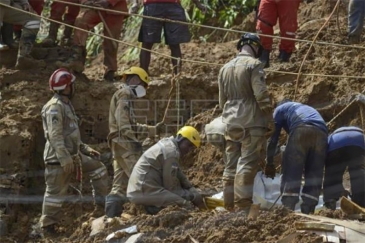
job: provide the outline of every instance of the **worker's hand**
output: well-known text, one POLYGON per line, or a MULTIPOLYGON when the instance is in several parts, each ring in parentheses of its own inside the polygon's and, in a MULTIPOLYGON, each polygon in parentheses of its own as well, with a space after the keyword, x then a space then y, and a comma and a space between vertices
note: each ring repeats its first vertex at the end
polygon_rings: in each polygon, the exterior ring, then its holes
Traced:
POLYGON ((101 154, 99 154, 101 153, 91 148, 87 149, 90 151, 88 151, 90 155, 90 156, 99 157, 100 157, 101 154))
POLYGON ((26 3, 21 5, 22 9, 26 11, 30 11, 30 7, 29 3, 26 3))
POLYGON ((265 174, 267 178, 272 178, 273 180, 276 174, 276 169, 274 164, 272 163, 268 163, 270 164, 266 164, 264 170, 264 174, 265 174))
POLYGON ((165 131, 166 127, 167 126, 163 123, 165 122, 160 122, 155 125, 156 133, 159 134, 165 131))
POLYGON ((140 8, 138 3, 136 2, 134 3, 133 3, 131 7, 129 9, 129 14, 137 14, 139 9, 140 8))
POLYGON ((110 5, 108 1, 106 0, 94 0, 91 5, 97 7, 108 8, 110 5))
POLYGON ((197 207, 202 210, 207 209, 207 208, 204 202, 202 195, 193 187, 188 190, 194 195, 192 196, 194 196, 192 200, 192 203, 197 207))
POLYGON ((70 173, 74 172, 75 168, 75 166, 73 162, 72 163, 68 163, 68 164, 62 166, 65 172, 66 173, 70 174, 70 173))

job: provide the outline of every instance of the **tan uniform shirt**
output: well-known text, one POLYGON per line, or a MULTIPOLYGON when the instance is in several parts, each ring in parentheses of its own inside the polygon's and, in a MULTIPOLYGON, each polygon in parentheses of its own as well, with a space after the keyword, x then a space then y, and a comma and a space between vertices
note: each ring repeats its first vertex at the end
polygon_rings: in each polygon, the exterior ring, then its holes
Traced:
POLYGON ((139 159, 134 168, 128 184, 127 195, 131 202, 142 205, 165 206, 176 204, 182 206, 188 199, 191 194, 188 190, 192 187, 192 185, 181 171, 178 164, 180 156, 177 144, 173 137, 162 139, 156 144, 146 151, 139 159), (176 183, 178 180, 178 186, 176 183))
POLYGON ((266 103, 270 100, 264 76, 263 63, 247 54, 238 54, 238 56, 223 66, 220 71, 218 79, 219 89, 219 104, 223 111, 222 115, 223 119, 223 122, 227 124, 227 128, 235 126, 245 129, 245 128, 260 127, 267 127, 268 123, 267 117, 264 112, 260 110, 260 103, 266 103))
POLYGON ((133 112, 133 101, 136 97, 131 90, 127 85, 123 84, 120 89, 115 92, 111 100, 109 114, 109 132, 108 139, 109 145, 111 140, 115 142, 125 142, 130 141, 140 143, 148 136, 153 136, 156 132, 153 126, 149 126, 144 124, 140 124, 136 122, 134 113, 133 112))
POLYGON ((45 163, 50 163, 59 162, 62 166, 73 162, 72 156, 79 152, 86 153, 89 147, 85 144, 82 143, 78 124, 78 120, 71 102, 67 103, 63 102, 58 94, 55 94, 43 107, 41 112, 42 116, 43 125, 46 141, 44 152, 44 159, 45 163))

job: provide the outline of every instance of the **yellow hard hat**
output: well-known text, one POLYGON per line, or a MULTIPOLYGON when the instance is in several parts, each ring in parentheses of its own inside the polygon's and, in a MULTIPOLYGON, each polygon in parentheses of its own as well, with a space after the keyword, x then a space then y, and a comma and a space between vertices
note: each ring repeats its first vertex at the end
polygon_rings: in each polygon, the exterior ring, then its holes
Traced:
POLYGON ((187 139, 197 147, 197 148, 200 147, 201 141, 200 135, 199 133, 194 127, 190 126, 183 126, 177 133, 177 135, 181 135, 183 137, 187 139))
POLYGON ((138 75, 140 79, 148 85, 150 81, 149 77, 146 71, 143 69, 142 68, 133 66, 123 72, 122 75, 125 79, 126 77, 126 75, 130 75, 133 74, 138 75))

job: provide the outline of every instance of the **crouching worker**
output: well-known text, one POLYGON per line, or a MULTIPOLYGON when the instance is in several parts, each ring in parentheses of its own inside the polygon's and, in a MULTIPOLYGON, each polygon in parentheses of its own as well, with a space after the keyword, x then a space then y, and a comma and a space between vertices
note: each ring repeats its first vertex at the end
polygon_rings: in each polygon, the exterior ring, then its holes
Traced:
POLYGON ((201 196, 182 172, 179 166, 179 160, 191 151, 200 146, 200 136, 197 130, 190 126, 185 126, 178 131, 177 137, 163 138, 159 142, 144 152, 134 167, 128 184, 127 193, 128 199, 133 203, 140 205, 144 205, 147 213, 154 214, 158 213, 164 207, 171 205, 177 205, 183 207, 191 208, 191 203, 202 209, 206 207, 201 196))
POLYGON ((108 192, 108 177, 106 167, 97 159, 100 154, 81 141, 78 119, 70 99, 74 96, 75 86, 75 76, 65 69, 58 69, 50 76, 49 85, 54 94, 52 98, 44 105, 41 113, 46 141, 44 152, 45 170, 45 178, 46 188, 43 202, 42 213, 40 220, 40 224, 44 233, 55 233, 55 227, 62 219, 63 213, 61 208, 64 201, 66 201, 68 188, 72 177, 76 175, 78 180, 82 180, 82 176, 85 175, 89 178, 92 186, 96 212, 102 212, 105 202, 105 197, 108 192))
POLYGON ((357 127, 341 127, 329 136, 328 141, 327 157, 325 164, 325 173, 323 187, 323 191, 325 207, 334 210, 336 209, 336 203, 339 199, 344 191, 343 182, 343 175, 347 167, 350 175, 351 191, 351 200, 360 206, 365 208, 365 169, 364 165, 365 157, 365 143, 363 130, 357 127))

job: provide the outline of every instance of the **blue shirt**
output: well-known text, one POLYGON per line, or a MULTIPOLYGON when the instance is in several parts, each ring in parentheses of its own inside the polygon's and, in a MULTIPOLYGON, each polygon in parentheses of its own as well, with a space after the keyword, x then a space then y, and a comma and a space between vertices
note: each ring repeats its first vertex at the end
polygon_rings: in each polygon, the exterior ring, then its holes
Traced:
POLYGON ((347 127, 342 127, 334 131, 328 138, 328 152, 344 147, 349 146, 357 146, 363 148, 361 149, 365 149, 365 142, 363 130, 357 127, 349 126, 347 127))
POLYGON ((318 111, 311 107, 300 103, 294 102, 286 102, 275 109, 273 116, 275 124, 275 131, 271 139, 274 141, 278 141, 282 127, 288 134, 297 127, 301 125, 312 125, 317 127, 326 133, 328 132, 327 127, 325 122, 321 116, 318 111))

